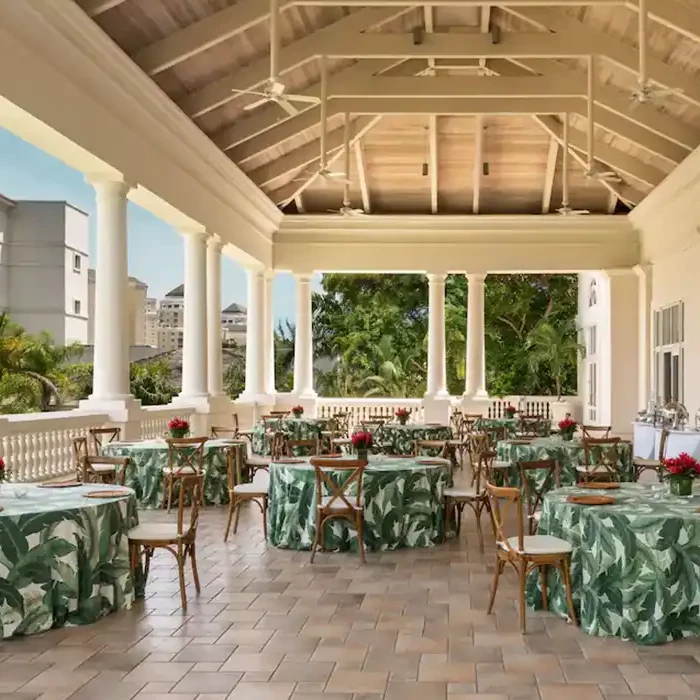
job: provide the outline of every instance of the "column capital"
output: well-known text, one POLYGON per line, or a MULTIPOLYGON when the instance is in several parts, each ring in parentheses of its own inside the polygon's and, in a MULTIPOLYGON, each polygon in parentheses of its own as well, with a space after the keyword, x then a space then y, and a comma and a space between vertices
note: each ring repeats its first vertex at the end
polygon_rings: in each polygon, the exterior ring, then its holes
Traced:
POLYGON ((293 274, 296 280, 301 281, 311 281, 312 278, 314 273, 308 272, 294 272, 293 274))
POLYGON ((646 263, 641 263, 634 266, 633 269, 639 278, 648 277, 652 273, 653 267, 653 263, 644 262, 646 263))
POLYGON ((469 284, 470 285, 483 284, 487 276, 487 273, 465 273, 465 276, 469 284))
POLYGON ((425 274, 430 284, 444 284, 448 273, 436 273, 430 272, 425 274))
POLYGON ((126 181, 120 175, 94 174, 86 174, 85 178, 86 182, 94 187, 97 192, 101 191, 106 193, 110 193, 121 196, 127 196, 129 191, 136 186, 126 181))
POLYGON ((274 280, 275 276, 276 276, 277 272, 276 270, 270 268, 266 268, 263 272, 264 279, 267 281, 272 280, 274 280))
POLYGON ((211 234, 207 240, 208 248, 212 251, 217 253, 221 253, 224 244, 219 236, 215 234, 211 234))
POLYGON ((210 238, 211 234, 208 233, 203 227, 193 226, 191 227, 187 226, 183 226, 178 228, 179 233, 184 237, 191 237, 195 239, 201 237, 205 241, 210 238))

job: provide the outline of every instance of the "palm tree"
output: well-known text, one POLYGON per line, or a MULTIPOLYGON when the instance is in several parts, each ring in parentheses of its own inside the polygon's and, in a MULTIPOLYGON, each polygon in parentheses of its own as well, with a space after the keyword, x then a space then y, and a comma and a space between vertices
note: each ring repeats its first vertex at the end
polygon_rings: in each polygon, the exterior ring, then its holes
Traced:
POLYGON ((557 400, 561 400, 562 390, 562 381, 566 371, 576 364, 578 354, 582 351, 582 347, 577 341, 575 328, 572 322, 567 322, 554 325, 546 321, 541 321, 529 334, 525 346, 529 350, 528 363, 531 372, 535 373, 544 366, 550 373, 555 383, 557 400))
POLYGON ((363 388, 369 387, 365 394, 366 397, 375 396, 401 398, 408 397, 421 393, 423 369, 416 360, 414 352, 402 358, 396 353, 390 336, 383 336, 374 350, 377 368, 377 373, 364 379, 359 386, 363 388))

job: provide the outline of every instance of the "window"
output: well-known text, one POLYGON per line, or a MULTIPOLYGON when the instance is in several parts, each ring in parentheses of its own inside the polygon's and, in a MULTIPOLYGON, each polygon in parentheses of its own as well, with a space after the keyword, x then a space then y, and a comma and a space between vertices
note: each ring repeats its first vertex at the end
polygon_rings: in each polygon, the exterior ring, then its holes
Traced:
POLYGON ((585 363, 586 377, 586 385, 587 389, 586 404, 587 419, 594 424, 597 419, 597 389, 598 385, 597 370, 597 326, 591 326, 585 329, 586 365, 585 363))
POLYGON ((589 288, 589 293, 588 306, 591 307, 597 305, 597 283, 595 279, 592 279, 589 288))
POLYGON ((73 311, 75 315, 81 315, 81 301, 79 300, 73 300, 73 311))
POLYGON ((81 266, 82 260, 80 254, 75 253, 74 255, 73 253, 73 269, 76 273, 81 271, 81 266))
POLYGON ((653 368, 654 394, 657 404, 662 406, 671 401, 683 401, 684 352, 683 348, 684 334, 684 305, 682 301, 672 305, 658 309, 654 311, 653 343, 654 347, 653 358, 653 368))

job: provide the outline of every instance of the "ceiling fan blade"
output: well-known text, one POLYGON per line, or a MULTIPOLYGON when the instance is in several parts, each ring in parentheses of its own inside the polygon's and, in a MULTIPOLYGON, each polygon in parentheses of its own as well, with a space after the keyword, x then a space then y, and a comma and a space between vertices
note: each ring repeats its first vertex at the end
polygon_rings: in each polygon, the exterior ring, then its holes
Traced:
POLYGON ((286 97, 281 97, 276 100, 276 103, 290 116, 295 116, 298 114, 298 110, 290 103, 286 97))
POLYGON ((254 110, 263 105, 267 104, 269 100, 267 97, 262 97, 262 98, 246 105, 243 109, 245 111, 250 111, 254 110))
POLYGON ((320 103, 320 98, 314 96, 295 94, 288 94, 284 96, 290 101, 307 103, 316 105, 320 103))

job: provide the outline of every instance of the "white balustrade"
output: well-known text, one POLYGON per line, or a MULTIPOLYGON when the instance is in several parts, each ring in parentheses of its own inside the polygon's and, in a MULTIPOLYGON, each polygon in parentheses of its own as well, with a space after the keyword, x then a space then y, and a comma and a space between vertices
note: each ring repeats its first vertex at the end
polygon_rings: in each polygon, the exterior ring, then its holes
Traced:
POLYGON ((339 413, 347 414, 349 418, 349 425, 351 430, 362 422, 378 416, 387 421, 395 420, 395 412, 400 408, 408 408, 411 412, 408 423, 419 423, 423 421, 424 414, 423 410, 422 399, 418 398, 376 398, 318 398, 317 400, 317 415, 321 418, 330 418, 339 413))
POLYGON ((144 411, 145 415, 142 421, 141 435, 143 439, 161 438, 167 435, 169 431, 168 424, 171 419, 178 417, 185 419, 191 422, 191 414, 193 409, 181 406, 175 407, 169 405, 150 406, 144 407, 144 411))

